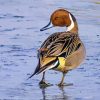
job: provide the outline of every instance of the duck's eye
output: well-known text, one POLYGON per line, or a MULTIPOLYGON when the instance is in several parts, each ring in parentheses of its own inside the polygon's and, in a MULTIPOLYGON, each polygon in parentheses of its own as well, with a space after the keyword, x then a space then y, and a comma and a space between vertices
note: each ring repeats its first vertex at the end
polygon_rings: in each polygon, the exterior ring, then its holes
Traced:
POLYGON ((61 16, 63 17, 55 17, 55 20, 61 19, 60 20, 65 18, 65 16, 61 16))
POLYGON ((55 20, 58 20, 59 18, 60 17, 55 17, 55 20))

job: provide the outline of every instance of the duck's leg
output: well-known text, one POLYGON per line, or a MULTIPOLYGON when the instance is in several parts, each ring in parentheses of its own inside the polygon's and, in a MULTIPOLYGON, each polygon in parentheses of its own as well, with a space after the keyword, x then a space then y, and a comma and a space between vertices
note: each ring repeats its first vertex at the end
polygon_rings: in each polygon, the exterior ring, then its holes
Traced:
POLYGON ((61 81, 58 85, 59 86, 64 86, 64 82, 63 84, 66 73, 63 72, 63 75, 61 81))
POLYGON ((43 72, 42 80, 41 80, 39 84, 42 85, 42 84, 46 84, 45 79, 45 72, 43 72))
POLYGON ((43 76, 42 79, 39 83, 40 87, 42 88, 50 86, 52 86, 52 84, 48 83, 45 82, 45 72, 43 72, 43 76))

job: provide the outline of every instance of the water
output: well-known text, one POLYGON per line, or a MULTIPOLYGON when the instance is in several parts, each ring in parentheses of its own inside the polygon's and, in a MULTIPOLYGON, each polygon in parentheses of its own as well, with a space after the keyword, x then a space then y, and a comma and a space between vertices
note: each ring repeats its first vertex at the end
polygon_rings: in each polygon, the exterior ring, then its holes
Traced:
POLYGON ((0 100, 5 100, 3 99, 10 100, 99 100, 100 96, 100 32, 99 34, 100 28, 100 2, 97 0, 63 0, 5 0, 0 0, 0 100), (28 80, 27 79, 34 70, 37 64, 37 51, 43 41, 51 34, 58 31, 62 31, 63 29, 58 28, 52 29, 42 32, 39 31, 42 27, 48 23, 49 21, 50 16, 53 11, 59 8, 65 8, 72 12, 76 17, 79 25, 79 33, 81 38, 85 45, 87 51, 87 55, 86 59, 82 65, 76 69, 68 73, 65 79, 66 84, 67 83, 74 83, 72 84, 74 85, 61 88, 59 88, 56 84, 60 81, 61 77, 61 73, 53 71, 47 71, 46 76, 46 80, 51 83, 53 84, 53 86, 45 88, 40 88, 38 84, 41 78, 41 74, 37 76, 34 76, 32 79, 28 80))

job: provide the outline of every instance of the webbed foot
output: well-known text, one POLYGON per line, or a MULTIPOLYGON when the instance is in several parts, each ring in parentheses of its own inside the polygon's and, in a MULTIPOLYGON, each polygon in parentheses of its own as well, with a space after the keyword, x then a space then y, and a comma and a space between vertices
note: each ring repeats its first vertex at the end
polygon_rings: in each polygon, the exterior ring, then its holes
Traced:
POLYGON ((47 83, 45 81, 41 81, 39 82, 40 88, 45 88, 49 86, 53 86, 51 85, 53 84, 47 83))
POLYGON ((70 84, 64 83, 59 83, 58 85, 59 87, 68 86, 72 86, 74 84, 72 83, 68 83, 70 84))

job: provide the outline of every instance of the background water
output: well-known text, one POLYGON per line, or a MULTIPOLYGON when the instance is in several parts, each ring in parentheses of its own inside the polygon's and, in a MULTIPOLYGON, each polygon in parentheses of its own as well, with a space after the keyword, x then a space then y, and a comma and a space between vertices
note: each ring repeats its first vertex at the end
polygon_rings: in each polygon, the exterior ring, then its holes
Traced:
POLYGON ((53 100, 99 100, 100 98, 100 1, 98 0, 0 0, 0 100, 17 100, 53 100), (87 51, 87 55, 86 59, 82 65, 76 69, 68 73, 65 79, 66 84, 67 83, 74 83, 72 84, 74 85, 61 88, 59 88, 56 84, 60 81, 61 77, 62 74, 58 72, 52 71, 47 71, 46 78, 47 81, 55 85, 53 85, 53 86, 42 89, 38 86, 42 74, 35 76, 31 79, 30 80, 26 80, 34 70, 37 64, 37 51, 43 41, 51 34, 58 31, 62 31, 66 28, 59 29, 61 28, 55 28, 42 32, 39 31, 39 29, 46 25, 49 21, 50 16, 53 11, 59 8, 66 8, 76 16, 79 26, 79 31, 80 37, 84 43, 87 51))

